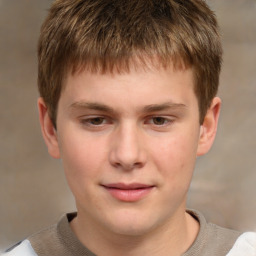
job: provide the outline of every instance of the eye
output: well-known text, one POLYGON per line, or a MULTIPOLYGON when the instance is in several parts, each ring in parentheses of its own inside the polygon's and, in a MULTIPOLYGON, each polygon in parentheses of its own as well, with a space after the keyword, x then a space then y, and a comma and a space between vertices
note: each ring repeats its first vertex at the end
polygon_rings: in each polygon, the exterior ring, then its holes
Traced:
POLYGON ((165 119, 167 118, 161 117, 153 117, 152 120, 152 122, 154 125, 161 126, 166 124, 169 123, 169 120, 165 119))
POLYGON ((108 123, 107 119, 103 117, 99 117, 95 116, 97 117, 90 117, 81 119, 81 123, 84 125, 89 126, 99 126, 104 125, 108 123))
POLYGON ((88 118, 87 122, 92 125, 97 125, 95 126, 99 125, 102 125, 104 123, 105 119, 106 118, 100 117, 97 117, 89 119, 88 118))
POLYGON ((145 123, 156 127, 165 127, 169 125, 174 121, 173 118, 169 117, 159 116, 153 116, 152 118, 152 116, 148 118, 145 123))

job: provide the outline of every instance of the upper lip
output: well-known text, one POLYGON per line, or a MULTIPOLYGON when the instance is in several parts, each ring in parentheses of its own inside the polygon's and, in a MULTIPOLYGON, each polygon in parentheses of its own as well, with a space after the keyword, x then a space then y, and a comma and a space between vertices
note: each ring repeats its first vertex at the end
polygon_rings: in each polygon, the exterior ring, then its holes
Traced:
POLYGON ((111 188, 125 190, 140 189, 154 187, 154 185, 145 184, 139 183, 132 183, 128 184, 124 183, 110 183, 112 184, 108 184, 102 185, 107 188, 111 188))

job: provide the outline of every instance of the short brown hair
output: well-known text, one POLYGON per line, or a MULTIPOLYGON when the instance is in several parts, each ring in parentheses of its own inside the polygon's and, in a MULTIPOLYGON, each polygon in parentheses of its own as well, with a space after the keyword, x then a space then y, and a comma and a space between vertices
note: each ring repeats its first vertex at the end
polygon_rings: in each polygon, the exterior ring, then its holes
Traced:
POLYGON ((42 26, 38 47, 38 85, 40 94, 44 99, 53 123, 56 124, 57 106, 65 77, 69 71, 75 72, 82 67, 94 72, 129 72, 130 65, 136 64, 147 66, 149 62, 153 63, 157 57, 159 64, 165 67, 171 63, 178 67, 184 66, 193 68, 195 80, 195 93, 198 99, 200 118, 201 124, 213 98, 217 93, 221 66, 222 50, 218 29, 218 25, 214 14, 203 0, 56 0, 52 5, 45 21, 42 26))

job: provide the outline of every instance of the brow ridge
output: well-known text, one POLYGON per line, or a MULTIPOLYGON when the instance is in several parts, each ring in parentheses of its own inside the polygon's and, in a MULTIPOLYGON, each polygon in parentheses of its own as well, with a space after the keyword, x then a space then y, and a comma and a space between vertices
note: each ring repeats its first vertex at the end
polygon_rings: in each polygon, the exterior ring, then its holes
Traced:
POLYGON ((88 109, 101 111, 106 112, 115 112, 114 109, 104 104, 93 102, 76 102, 72 104, 71 103, 70 107, 75 109, 80 108, 84 108, 88 109))
MULTIPOLYGON (((86 102, 81 101, 70 104, 70 108, 72 108, 76 109, 83 108, 93 110, 101 111, 104 112, 115 113, 116 111, 111 107, 101 103, 93 102, 86 102)), ((186 104, 170 102, 165 102, 167 103, 157 104, 152 104, 142 107, 142 112, 153 112, 162 111, 170 109, 180 109, 187 108, 186 104)))
POLYGON ((171 109, 179 109, 186 108, 188 107, 184 104, 180 103, 166 102, 167 103, 159 104, 151 104, 147 106, 143 107, 143 111, 146 112, 154 112, 166 110, 171 109))

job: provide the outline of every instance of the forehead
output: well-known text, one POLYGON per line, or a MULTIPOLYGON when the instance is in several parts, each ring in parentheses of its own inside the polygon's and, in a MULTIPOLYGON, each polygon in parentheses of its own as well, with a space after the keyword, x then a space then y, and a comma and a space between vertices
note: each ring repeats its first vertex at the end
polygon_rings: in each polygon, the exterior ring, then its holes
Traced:
POLYGON ((111 105, 115 104, 121 106, 126 104, 131 107, 136 104, 139 105, 162 104, 166 102, 172 102, 178 104, 190 97, 195 97, 194 88, 193 70, 190 68, 177 69, 172 66, 165 67, 155 67, 157 66, 145 67, 133 67, 127 72, 118 73, 118 72, 107 73, 97 72, 92 72, 86 69, 81 70, 75 73, 69 73, 65 82, 65 87, 62 92, 60 100, 63 99, 70 105, 86 101, 90 103, 103 103, 106 105, 111 105))
MULTIPOLYGON (((107 61, 103 59, 95 62, 87 61, 76 61, 73 63, 68 63, 65 74, 62 89, 67 83, 67 79, 71 77, 76 77, 84 73, 100 76, 101 75, 116 77, 123 75, 123 76, 127 75, 131 77, 135 73, 139 74, 139 73, 143 74, 144 73, 152 74, 157 72, 161 75, 159 71, 164 71, 168 72, 171 71, 174 73, 179 73, 187 71, 194 73, 194 70, 193 66, 186 62, 181 58, 167 58, 165 59, 160 56, 152 55, 148 55, 141 53, 136 53, 129 57, 111 62, 111 60, 107 61)), ((194 74, 193 75, 193 81, 194 79, 194 74)))
POLYGON ((116 62, 111 66, 107 64, 102 63, 98 64, 88 63, 77 63, 73 65, 69 65, 69 68, 67 68, 66 76, 64 79, 63 88, 72 80, 77 80, 77 78, 87 77, 108 78, 114 80, 120 79, 122 77, 128 80, 133 78, 137 79, 145 75, 150 76, 157 78, 162 78, 163 75, 166 80, 168 80, 168 76, 171 80, 174 77, 183 76, 186 74, 184 78, 185 81, 188 77, 194 85, 194 70, 192 66, 187 64, 181 60, 171 61, 167 62, 163 62, 157 57, 147 56, 142 58, 135 56, 126 62, 116 62))
POLYGON ((89 60, 81 59, 83 60, 76 59, 72 62, 68 61, 63 74, 63 78, 61 84, 61 88, 60 90, 62 94, 68 83, 75 78, 84 76, 85 73, 89 76, 107 77, 111 77, 115 79, 122 76, 130 77, 130 78, 134 77, 134 74, 143 74, 147 73, 148 75, 157 74, 155 77, 159 76, 159 79, 162 75, 160 73, 165 71, 179 74, 183 72, 187 73, 191 73, 191 79, 193 90, 196 91, 195 84, 196 84, 195 73, 194 67, 183 58, 180 56, 168 56, 170 57, 158 55, 154 53, 148 54, 142 51, 136 51, 129 54, 124 58, 119 59, 113 58, 93 60, 89 60))

